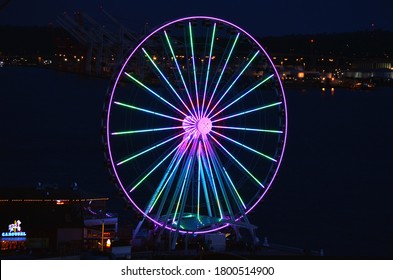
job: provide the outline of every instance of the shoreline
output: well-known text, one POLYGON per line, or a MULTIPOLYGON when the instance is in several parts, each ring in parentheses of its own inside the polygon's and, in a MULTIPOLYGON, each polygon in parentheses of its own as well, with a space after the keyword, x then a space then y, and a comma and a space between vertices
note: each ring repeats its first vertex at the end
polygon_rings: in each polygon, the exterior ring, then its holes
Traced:
MULTIPOLYGON (((289 82, 281 81, 284 88, 291 89, 303 89, 318 88, 322 89, 341 88, 357 90, 372 90, 376 87, 393 87, 393 80, 389 79, 371 78, 367 79, 353 78, 345 78, 332 83, 331 82, 323 83, 322 81, 319 83, 314 81, 310 82, 305 81, 297 82, 289 82), (357 87, 354 85, 360 83, 365 84, 365 83, 373 85, 368 88, 366 88, 361 85, 357 87)), ((76 71, 72 69, 67 69, 63 68, 44 65, 30 64, 19 64, 21 65, 4 64, 0 69, 9 68, 24 68, 22 67, 31 68, 46 69, 60 72, 74 74, 86 77, 103 79, 112 80, 114 73, 101 74, 101 75, 93 73, 87 73, 83 71, 76 71)))

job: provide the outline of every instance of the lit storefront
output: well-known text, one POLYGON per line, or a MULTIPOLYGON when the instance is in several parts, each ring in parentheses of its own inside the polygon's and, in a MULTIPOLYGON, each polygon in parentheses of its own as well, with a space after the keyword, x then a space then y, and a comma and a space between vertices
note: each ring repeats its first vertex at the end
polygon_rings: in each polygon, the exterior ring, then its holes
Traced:
POLYGON ((21 226, 22 222, 19 220, 14 220, 14 222, 8 225, 8 231, 2 232, 1 237, 1 251, 21 251, 26 249, 26 237, 27 235, 25 231, 22 231, 22 227, 21 226))

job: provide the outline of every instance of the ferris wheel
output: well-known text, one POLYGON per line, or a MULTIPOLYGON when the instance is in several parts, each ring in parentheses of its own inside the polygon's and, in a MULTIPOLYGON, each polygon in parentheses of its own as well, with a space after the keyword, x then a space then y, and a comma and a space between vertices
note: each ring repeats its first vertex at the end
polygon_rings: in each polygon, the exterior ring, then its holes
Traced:
POLYGON ((223 19, 204 16, 196 16, 178 19, 165 24, 146 36, 131 52, 122 65, 110 88, 105 108, 105 141, 109 166, 116 183, 133 207, 157 226, 176 232, 197 234, 220 230, 228 226, 248 221, 247 215, 264 197, 270 188, 280 166, 285 147, 287 131, 287 119, 285 95, 278 73, 271 59, 259 42, 243 29, 223 19))

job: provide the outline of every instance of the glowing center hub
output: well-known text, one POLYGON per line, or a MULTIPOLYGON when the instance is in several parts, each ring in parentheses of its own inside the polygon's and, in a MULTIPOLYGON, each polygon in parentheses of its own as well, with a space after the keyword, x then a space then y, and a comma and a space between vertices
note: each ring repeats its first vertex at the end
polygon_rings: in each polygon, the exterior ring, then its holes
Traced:
POLYGON ((204 135, 209 133, 211 131, 212 127, 212 123, 210 119, 206 117, 202 117, 197 123, 197 129, 200 133, 204 135))

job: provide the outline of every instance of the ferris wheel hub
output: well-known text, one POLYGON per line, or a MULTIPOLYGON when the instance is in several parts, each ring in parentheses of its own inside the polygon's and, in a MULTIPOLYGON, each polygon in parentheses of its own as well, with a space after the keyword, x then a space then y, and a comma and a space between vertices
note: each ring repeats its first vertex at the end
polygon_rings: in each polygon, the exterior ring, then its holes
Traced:
POLYGON ((192 116, 187 116, 183 121, 182 125, 184 130, 190 134, 202 135, 202 136, 207 134, 211 131, 212 127, 212 121, 207 117, 202 117, 198 119, 192 116))
POLYGON ((206 135, 207 134, 211 131, 212 127, 212 123, 210 119, 206 117, 202 117, 197 123, 197 129, 202 135, 206 135))

